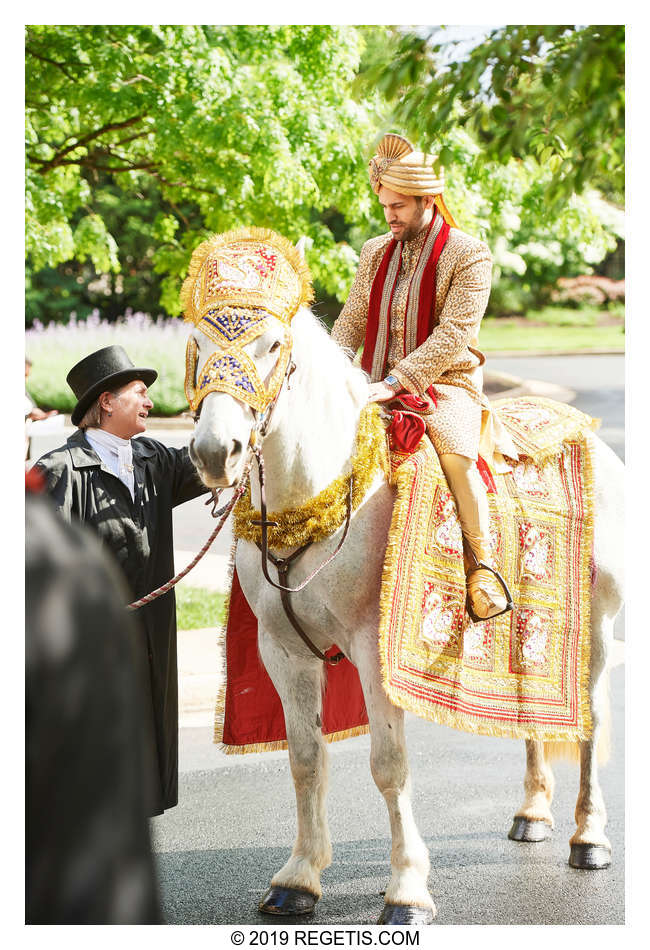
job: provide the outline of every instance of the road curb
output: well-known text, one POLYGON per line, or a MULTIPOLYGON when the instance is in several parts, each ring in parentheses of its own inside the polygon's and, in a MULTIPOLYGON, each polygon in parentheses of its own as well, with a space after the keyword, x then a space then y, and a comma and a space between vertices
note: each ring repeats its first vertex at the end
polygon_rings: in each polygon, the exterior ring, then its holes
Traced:
POLYGON ((521 396, 543 396, 547 399, 554 399, 558 402, 572 402, 576 397, 575 391, 567 386, 560 386, 555 383, 546 383, 539 379, 519 379, 515 376, 510 376, 506 373, 492 373, 490 378, 494 379, 499 378, 505 389, 500 386, 496 392, 492 392, 491 380, 487 375, 483 388, 489 400, 502 399, 515 399, 521 396))

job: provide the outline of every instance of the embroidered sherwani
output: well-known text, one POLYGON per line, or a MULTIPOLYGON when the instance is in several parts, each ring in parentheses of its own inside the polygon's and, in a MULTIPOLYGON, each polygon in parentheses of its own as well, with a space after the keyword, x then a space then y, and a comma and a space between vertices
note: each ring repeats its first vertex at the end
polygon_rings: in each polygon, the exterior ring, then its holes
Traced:
MULTIPOLYGON (((414 239, 403 243, 401 264, 392 298, 386 365, 375 381, 390 372, 412 393, 421 395, 433 384, 438 407, 429 418, 428 431, 438 455, 451 453, 477 460, 481 426, 482 368, 485 358, 478 348, 479 327, 489 298, 491 278, 491 254, 486 244, 452 227, 437 264, 434 327, 425 342, 408 352, 406 314, 409 289, 429 229, 425 227, 414 239)), ((347 300, 332 330, 332 338, 355 353, 365 338, 371 287, 383 256, 392 239, 391 233, 369 240, 362 248, 358 272, 347 300)))

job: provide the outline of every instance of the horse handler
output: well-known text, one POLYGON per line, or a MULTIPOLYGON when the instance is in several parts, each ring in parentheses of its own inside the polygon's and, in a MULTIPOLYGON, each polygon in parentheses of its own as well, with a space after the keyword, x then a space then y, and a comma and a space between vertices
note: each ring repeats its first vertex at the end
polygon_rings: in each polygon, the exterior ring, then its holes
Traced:
MULTIPOLYGON (((155 369, 135 367, 121 346, 109 346, 87 356, 71 369, 66 379, 78 400, 70 418, 79 430, 69 437, 65 445, 43 456, 36 464, 45 476, 47 490, 66 521, 77 519, 91 525, 121 568, 134 601, 166 583, 174 574, 172 508, 207 491, 198 478, 187 449, 174 449, 148 438, 132 438, 146 430, 146 419, 153 406, 147 388, 158 378, 155 369)), ((151 776, 148 813, 155 816, 178 803, 178 709, 176 599, 173 589, 133 613, 138 627, 137 649, 143 654, 137 668, 146 671, 141 679, 147 771, 151 776)))
POLYGON ((456 503, 465 541, 468 607, 475 620, 487 619, 510 609, 510 594, 494 572, 496 566, 490 539, 489 511, 485 487, 477 464, 483 417, 492 426, 489 405, 482 395, 484 355, 478 350, 478 329, 489 298, 491 279, 491 256, 487 245, 457 229, 443 199, 444 174, 432 156, 416 151, 402 135, 386 134, 369 164, 370 183, 381 204, 391 232, 367 241, 361 250, 359 267, 351 292, 331 332, 334 340, 355 352, 364 341, 362 366, 371 377, 370 401, 389 402, 405 391, 432 400, 436 408, 426 415, 427 430, 456 503))

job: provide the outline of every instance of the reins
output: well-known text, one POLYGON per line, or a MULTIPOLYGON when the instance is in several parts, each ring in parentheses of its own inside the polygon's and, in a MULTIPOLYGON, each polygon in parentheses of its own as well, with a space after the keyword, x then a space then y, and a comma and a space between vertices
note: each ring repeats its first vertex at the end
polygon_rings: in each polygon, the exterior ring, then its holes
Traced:
MULTIPOLYGON (((213 517, 223 516, 203 547, 186 568, 160 587, 138 600, 127 605, 127 610, 136 610, 152 602, 170 590, 185 576, 190 572, 207 551, 221 530, 236 503, 244 492, 249 474, 252 460, 249 460, 232 497, 228 503, 220 509, 211 513, 213 517)), ((208 498, 208 503, 213 500, 208 498)))

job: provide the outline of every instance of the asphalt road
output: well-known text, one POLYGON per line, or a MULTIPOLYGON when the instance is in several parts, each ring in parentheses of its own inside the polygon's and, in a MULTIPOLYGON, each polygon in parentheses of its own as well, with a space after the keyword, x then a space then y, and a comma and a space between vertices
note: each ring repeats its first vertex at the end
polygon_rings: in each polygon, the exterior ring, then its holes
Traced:
MULTIPOLYGON (((624 665, 618 665, 612 673, 613 755, 601 776, 613 853, 612 867, 602 872, 581 872, 569 868, 567 861, 578 782, 577 768, 563 761, 556 765, 555 831, 551 840, 538 844, 517 844, 506 839, 511 820, 522 797, 524 747, 521 741, 480 738, 407 716, 407 731, 416 821, 431 853, 430 887, 438 908, 437 924, 622 924, 624 920, 624 665)), ((211 728, 181 729, 180 805, 152 823, 164 916, 169 924, 282 924, 258 914, 255 907, 274 873, 287 859, 294 837, 295 806, 286 753, 225 757, 211 742, 211 728)), ((329 815, 334 851, 333 865, 323 873, 324 896, 311 923, 322 925, 361 924, 377 920, 389 871, 390 839, 386 808, 368 772, 369 737, 361 737, 330 745, 329 815)), ((491 358, 492 369, 569 386, 577 393, 573 405, 603 419, 602 437, 624 457, 624 360, 621 356, 491 358)), ((196 549, 197 539, 209 534, 200 500, 178 509, 175 515, 176 547, 196 549)))
MULTIPOLYGON (((600 772, 609 817, 608 832, 613 848, 613 863, 607 871, 577 872, 567 864, 578 780, 577 768, 563 761, 556 766, 555 828, 552 839, 536 845, 509 842, 507 833, 523 792, 524 744, 520 741, 477 737, 407 716, 407 731, 415 817, 431 856, 430 889, 438 909, 437 924, 623 924, 624 918, 624 752, 623 665, 612 674, 614 752, 609 764, 600 772)), ((240 924, 289 926, 289 921, 261 916, 255 909, 272 876, 288 858, 294 840, 294 793, 285 752, 227 758, 208 746, 209 729, 185 730, 178 807, 153 822, 157 863, 165 917, 169 924, 240 924)), ((331 744, 328 810, 333 846, 333 864, 322 873, 323 896, 310 923, 326 926, 377 922, 389 876, 390 840, 387 812, 368 770, 369 736, 331 744)))
POLYGON ((571 404, 583 411, 602 420, 600 435, 624 461, 625 453, 624 425, 625 417, 625 358, 623 354, 611 355, 553 356, 527 357, 489 357, 487 367, 496 371, 505 372, 524 378, 541 380, 570 388, 577 394, 571 404))

